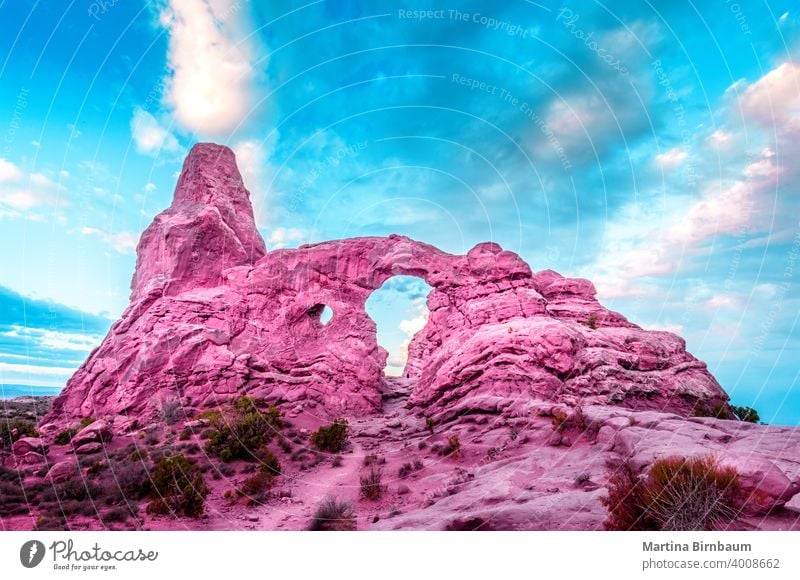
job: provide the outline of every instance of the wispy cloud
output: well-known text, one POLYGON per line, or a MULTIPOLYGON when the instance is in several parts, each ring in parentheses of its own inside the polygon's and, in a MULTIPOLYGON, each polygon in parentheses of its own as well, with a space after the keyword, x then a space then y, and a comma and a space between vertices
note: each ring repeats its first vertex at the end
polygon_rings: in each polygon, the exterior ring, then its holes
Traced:
POLYGON ((158 121, 152 114, 137 107, 134 111, 130 124, 131 131, 137 150, 141 153, 150 155, 162 152, 176 151, 180 146, 175 136, 158 121))
POLYGON ((168 64, 170 71, 167 94, 167 102, 174 112, 177 122, 187 129, 208 134, 217 134, 233 130, 247 115, 253 102, 252 93, 254 48, 251 42, 242 38, 239 19, 242 3, 234 0, 171 0, 161 16, 161 22, 169 32, 168 64))
POLYGON ((110 232, 94 227, 82 227, 80 233, 84 235, 97 237, 100 240, 111 247, 120 254, 131 254, 135 252, 137 245, 139 236, 134 233, 125 231, 121 232, 110 232))

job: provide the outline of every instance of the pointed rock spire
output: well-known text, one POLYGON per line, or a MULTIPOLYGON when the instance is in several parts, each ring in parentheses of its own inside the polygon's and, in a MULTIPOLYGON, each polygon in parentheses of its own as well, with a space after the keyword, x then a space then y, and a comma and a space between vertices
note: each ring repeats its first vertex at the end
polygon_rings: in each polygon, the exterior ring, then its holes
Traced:
POLYGON ((137 263, 131 286, 133 300, 157 289, 171 296, 189 288, 217 286, 222 282, 222 270, 235 266, 252 264, 266 253, 265 244, 257 229, 248 190, 244 186, 233 151, 225 146, 209 143, 201 143, 194 146, 185 161, 174 195, 172 205, 158 216, 142 235, 137 250, 137 263))

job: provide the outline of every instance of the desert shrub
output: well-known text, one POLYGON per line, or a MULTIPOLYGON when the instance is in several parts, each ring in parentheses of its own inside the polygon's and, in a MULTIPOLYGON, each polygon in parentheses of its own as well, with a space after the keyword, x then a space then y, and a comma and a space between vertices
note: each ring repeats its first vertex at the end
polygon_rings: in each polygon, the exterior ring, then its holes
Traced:
POLYGON ((260 410, 253 399, 243 396, 235 401, 228 412, 213 416, 212 423, 212 430, 205 449, 210 453, 219 457, 224 461, 229 461, 234 459, 257 460, 257 451, 270 441, 272 437, 281 427, 281 419, 280 412, 274 407, 270 407, 266 413, 260 410))
POLYGON ((0 448, 6 449, 10 449, 13 443, 22 437, 33 437, 38 436, 35 427, 35 422, 21 419, 14 419, 10 420, 0 419, 0 448))
POLYGON ((124 522, 133 515, 130 509, 126 507, 117 507, 111 509, 102 516, 103 523, 124 522))
POLYGON ((87 470, 87 475, 92 477, 99 474, 106 466, 104 462, 100 461, 95 461, 87 470))
POLYGON ((423 468, 423 464, 420 459, 416 459, 413 463, 409 462, 403 464, 398 471, 398 476, 403 479, 413 472, 421 470, 423 468))
POLYGON ((566 412, 559 410, 555 410, 552 414, 551 422, 553 431, 559 431, 563 430, 566 426, 568 421, 568 416, 566 412))
POLYGON ((151 482, 150 473, 145 463, 141 460, 126 462, 115 462, 110 467, 112 474, 112 480, 125 497, 132 499, 140 499, 150 494, 151 490, 151 482))
POLYGON ((292 452, 292 446, 289 440, 286 437, 282 436, 278 440, 279 445, 283 451, 283 452, 288 454, 292 452))
POLYGON ((25 514, 28 510, 27 504, 29 499, 28 495, 22 486, 21 475, 16 471, 0 466, 0 518, 2 518, 25 514))
POLYGON ((85 417, 81 419, 80 419, 78 423, 79 427, 78 428, 79 432, 82 429, 95 422, 97 420, 93 417, 85 417))
POLYGON ((580 486, 590 481, 591 477, 589 473, 585 472, 583 472, 575 477, 574 482, 576 486, 580 486))
POLYGON ((77 429, 68 428, 59 432, 54 439, 54 443, 57 445, 65 445, 71 442, 72 438, 78 433, 77 429))
POLYGON ((371 465, 382 465, 386 463, 385 457, 373 453, 365 456, 363 462, 363 466, 367 467, 371 465))
POLYGON ((754 408, 745 406, 739 406, 731 405, 730 407, 732 412, 735 417, 744 422, 757 423, 761 420, 758 412, 754 408))
POLYGON ((434 433, 435 424, 436 424, 434 419, 430 417, 426 417, 426 427, 431 435, 435 434, 434 433))
POLYGON ((445 456, 457 455, 460 453, 461 447, 460 439, 458 435, 451 435, 448 439, 446 444, 440 448, 439 453, 440 455, 445 456))
POLYGON ((344 447, 348 439, 348 423, 346 419, 340 418, 335 420, 328 426, 322 426, 311 435, 311 443, 320 450, 335 453, 340 452, 344 447))
POLYGON ((69 529, 66 520, 62 514, 57 514, 53 515, 49 514, 40 514, 35 525, 35 531, 64 531, 69 529))
POLYGON ((262 502, 266 491, 271 487, 273 477, 262 471, 258 471, 244 480, 239 490, 239 494, 248 497, 251 501, 262 502))
POLYGON ((372 465, 365 474, 360 475, 360 488, 362 497, 369 500, 376 500, 380 498, 384 490, 384 487, 382 483, 382 471, 374 465, 372 465))
POLYGON ((147 450, 143 448, 139 449, 136 449, 130 452, 127 458, 131 461, 144 461, 147 457, 147 450))
POLYGON ((712 456, 692 458, 672 457, 658 460, 653 463, 646 478, 638 479, 629 464, 625 464, 613 474, 609 481, 609 495, 602 501, 609 509, 609 518, 606 523, 606 528, 621 530, 651 530, 694 531, 719 529, 737 517, 738 513, 736 506, 740 491, 740 486, 736 470, 729 467, 721 467, 712 456))
POLYGON ((157 497, 150 502, 147 507, 148 513, 161 514, 181 514, 191 517, 196 517, 202 514, 208 489, 199 470, 182 455, 164 456, 157 462, 153 470, 152 479, 153 494, 157 497))
POLYGON ((235 473, 235 469, 228 464, 223 463, 218 466, 218 470, 222 476, 229 477, 233 476, 235 473))
POLYGON ((52 486, 56 498, 60 501, 66 501, 70 500, 81 501, 89 500, 92 498, 96 498, 102 495, 100 486, 88 480, 84 480, 79 477, 74 477, 52 486))
POLYGON ((261 464, 259 468, 260 471, 270 476, 274 477, 281 474, 281 469, 280 464, 276 456, 268 450, 264 450, 259 457, 261 464))
POLYGON ((587 319, 586 324, 590 329, 596 330, 598 327, 598 319, 596 315, 591 313, 587 319))
POLYGON ((168 397, 161 402, 159 411, 160 417, 163 422, 168 425, 173 425, 178 421, 182 413, 182 407, 179 399, 172 397, 168 397))
POLYGON ((356 523, 355 514, 353 506, 350 502, 340 501, 333 497, 329 496, 324 499, 317 508, 308 529, 312 531, 352 531, 356 529, 356 523))
POLYGON ((734 419, 734 416, 728 406, 723 404, 717 404, 712 407, 704 403, 700 403, 695 408, 693 413, 695 417, 708 417, 727 420, 734 419))

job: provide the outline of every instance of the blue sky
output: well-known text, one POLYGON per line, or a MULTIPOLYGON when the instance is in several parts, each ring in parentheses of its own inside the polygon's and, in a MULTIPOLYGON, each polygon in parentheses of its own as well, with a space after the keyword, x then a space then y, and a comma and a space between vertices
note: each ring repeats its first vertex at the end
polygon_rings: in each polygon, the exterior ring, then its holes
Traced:
MULTIPOLYGON (((402 233, 459 254, 481 241, 493 240, 521 254, 536 270, 548 268, 594 280, 602 301, 644 327, 674 330, 686 338, 690 351, 704 360, 736 403, 756 406, 770 423, 800 424, 799 223, 797 155, 800 151, 800 68, 797 64, 800 13, 793 2, 736 3, 632 2, 250 2, 231 0, 183 0, 57 4, 30 1, 0 2, 0 382, 60 386, 126 306, 138 235, 169 202, 183 156, 195 141, 212 140, 233 146, 252 195, 260 228, 271 249, 342 237, 402 233)), ((399 278, 371 298, 369 306, 395 366, 402 363, 402 345, 424 321, 423 283, 399 278)))

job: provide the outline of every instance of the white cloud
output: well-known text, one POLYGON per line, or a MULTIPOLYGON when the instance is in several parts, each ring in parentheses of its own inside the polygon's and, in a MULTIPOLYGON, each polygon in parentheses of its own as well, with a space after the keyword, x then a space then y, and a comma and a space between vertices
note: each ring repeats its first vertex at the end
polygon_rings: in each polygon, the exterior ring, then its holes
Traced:
POLYGON ((729 147, 732 142, 732 135, 724 130, 717 130, 709 136, 706 140, 711 146, 717 149, 725 149, 729 147))
POLYGON ((22 171, 13 163, 2 158, 0 158, 0 182, 11 182, 20 180, 23 175, 22 171))
MULTIPOLYGON (((68 204, 61 194, 67 189, 62 185, 54 182, 43 173, 33 173, 26 176, 14 164, 7 164, 11 166, 4 169, 6 173, 11 179, 5 181, 0 178, 0 210, 4 217, 12 217, 13 212, 28 212, 37 207, 46 205, 53 206, 63 206, 68 204)), ((28 219, 40 219, 42 217, 27 213, 23 215, 28 219)), ((0 173, 4 171, 2 163, 0 165, 0 173)))
POLYGON ((13 325, 10 330, 0 333, 0 336, 5 336, 11 338, 23 338, 32 340, 40 347, 57 350, 64 350, 80 352, 88 352, 99 344, 102 340, 102 336, 56 331, 51 330, 13 325))
POLYGON ((655 161, 665 170, 671 170, 681 165, 688 157, 688 153, 678 147, 676 147, 656 156, 655 161))
POLYGON ((241 173, 245 185, 250 192, 250 196, 253 207, 257 225, 262 226, 268 222, 267 210, 269 206, 269 202, 275 195, 274 178, 274 170, 270 162, 279 134, 273 130, 267 140, 259 141, 254 139, 241 141, 232 146, 236 157, 238 167, 241 173))
POLYGON ((171 73, 168 83, 166 100, 173 110, 178 123, 193 131, 216 134, 232 130, 246 117, 252 102, 251 89, 254 75, 252 65, 255 56, 253 45, 244 39, 239 16, 240 2, 235 0, 169 0, 169 7, 161 14, 161 22, 169 31, 168 65, 171 73))
POLYGON ((156 190, 156 186, 153 182, 148 182, 144 187, 144 191, 148 193, 152 192, 156 190))
POLYGON ((134 111, 130 124, 132 135, 138 152, 146 154, 154 154, 163 151, 173 151, 179 148, 178 142, 174 135, 164 128, 152 114, 137 107, 134 111))
POLYGON ((266 244, 269 249, 276 249, 283 248, 302 241, 306 238, 305 232, 296 228, 277 227, 272 230, 269 236, 266 240, 266 244))
POLYGON ((138 235, 127 231, 111 233, 101 229, 90 227, 82 227, 80 231, 83 235, 95 236, 99 238, 102 242, 110 246, 116 251, 121 254, 130 254, 135 252, 138 241, 138 235))
POLYGON ((70 377, 75 372, 75 368, 65 367, 49 367, 24 364, 4 363, 0 362, 0 373, 29 374, 66 377, 70 377))
MULTIPOLYGON (((594 281, 602 298, 609 298, 640 295, 651 289, 641 278, 672 275, 681 268, 683 263, 705 252, 709 241, 722 236, 752 237, 758 234, 772 231, 772 207, 776 190, 784 180, 782 176, 793 169, 779 164, 773 148, 765 146, 755 158, 750 158, 742 165, 723 168, 728 175, 715 174, 699 186, 700 195, 694 198, 673 196, 661 199, 658 205, 633 204, 623 207, 607 225, 604 244, 594 264, 582 272, 594 281)), ((771 71, 752 84, 740 81, 728 90, 741 95, 738 102, 747 119, 765 130, 765 137, 792 144, 800 134, 796 114, 799 107, 800 74, 794 65, 784 64, 771 71)), ((726 146, 738 136, 726 131, 718 130, 703 139, 718 147, 726 146)), ((673 164, 684 161, 686 155, 674 149, 664 154, 661 163, 673 164)), ((717 299, 707 305, 715 307, 729 307, 731 303, 717 299)), ((746 241, 740 239, 738 243, 747 246, 746 241)))
POLYGON ((408 337, 400 344, 398 352, 391 353, 387 362, 386 374, 397 376, 401 374, 408 359, 408 347, 415 334, 424 328, 428 321, 429 315, 429 311, 423 299, 418 299, 417 305, 416 315, 408 319, 402 320, 399 324, 399 329, 408 337))

